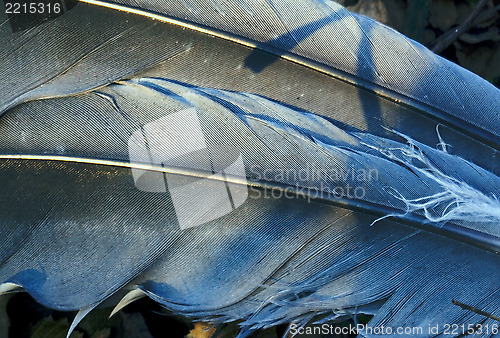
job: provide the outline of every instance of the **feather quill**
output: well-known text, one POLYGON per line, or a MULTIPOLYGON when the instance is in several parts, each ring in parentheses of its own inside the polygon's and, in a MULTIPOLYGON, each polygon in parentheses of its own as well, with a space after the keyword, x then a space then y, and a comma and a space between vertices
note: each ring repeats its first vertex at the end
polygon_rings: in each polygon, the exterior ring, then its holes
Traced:
MULTIPOLYGON (((500 310, 500 235, 498 163, 500 92, 484 80, 426 50, 422 46, 376 22, 351 13, 331 1, 297 1, 185 1, 121 3, 166 19, 150 34, 144 33, 151 22, 136 16, 147 41, 163 42, 167 48, 116 67, 106 63, 82 84, 75 79, 90 66, 74 67, 49 81, 37 75, 1 103, 8 109, 0 119, 0 226, 4 239, 0 241, 0 278, 6 291, 22 288, 45 306, 62 310, 79 310, 80 316, 118 292, 131 289, 131 295, 145 294, 173 311, 195 318, 222 322, 240 320, 241 337, 257 329, 290 322, 306 323, 316 316, 331 321, 357 312, 374 313, 370 326, 422 327, 421 336, 436 336, 427 329, 438 324, 438 334, 445 335, 444 324, 494 324, 500 310), (185 194, 179 202, 173 189, 189 185, 211 197, 222 181, 232 199, 228 210, 224 198, 212 197, 210 206, 188 215, 195 226, 183 227, 177 203, 187 206, 208 203, 201 195, 185 194), (203 136, 203 147, 185 157, 172 156, 192 142, 198 130, 186 122, 178 125, 189 133, 162 132, 158 121, 175 121, 189 109, 203 136), (63 97, 102 86, 161 60, 166 61, 129 79, 83 94, 63 97), (242 159, 245 173, 232 171, 222 176, 215 174, 242 159), (493 315, 488 317, 452 304, 452 299, 493 315), (131 155, 131 149, 142 149, 162 162, 131 155), (165 138, 173 140, 174 148, 154 147, 165 138), (444 140, 452 146, 450 152, 434 148, 444 140), (34 98, 62 97, 21 103, 34 98), (214 210, 229 211, 214 218, 214 210)), ((97 34, 101 44, 119 32, 120 27, 106 35, 97 34)), ((110 11, 111 24, 126 14, 110 11)), ((81 3, 76 8, 99 12, 97 8, 81 3)), ((84 59, 101 61, 83 50, 84 59)), ((110 51, 118 53, 121 47, 111 44, 110 51)), ((69 68, 66 64, 46 74, 69 68)), ((490 337, 492 331, 475 334, 490 337)))
MULTIPOLYGON (((205 39, 210 46, 201 41, 189 51, 189 56, 172 60, 144 75, 164 77, 203 86, 253 92, 312 111, 320 112, 342 122, 384 136, 381 125, 393 126, 401 124, 399 130, 412 137, 421 134, 428 118, 442 122, 447 127, 478 140, 497 151, 482 149, 498 159, 500 121, 498 89, 476 75, 433 53, 420 44, 373 20, 350 12, 334 2, 326 0, 284 1, 204 1, 188 4, 183 0, 167 1, 140 0, 136 1, 88 1, 102 5, 123 5, 125 9, 142 9, 143 15, 159 14, 174 22, 222 39, 205 39), (353 90, 353 85, 378 94, 374 97, 362 90, 353 90), (299 64, 313 70, 313 75, 300 67, 294 67, 291 63, 299 64), (240 50, 234 42, 256 48, 240 50), (422 125, 422 129, 415 133, 414 124, 422 125), (382 99, 382 96, 399 104, 393 105, 382 99), (344 82, 350 83, 345 92, 344 82), (222 49, 228 57, 221 56, 222 49), (280 63, 279 58, 289 60, 280 63), (300 84, 305 78, 307 85, 300 84), (327 101, 321 97, 331 97, 327 101)), ((455 143, 456 151, 467 152, 474 142, 467 142, 467 146, 459 146, 459 136, 447 136, 448 141, 455 143)), ((429 128, 428 138, 435 137, 434 128, 429 128)), ((498 173, 498 164, 493 170, 498 173)))
MULTIPOLYGON (((243 320, 244 332, 323 314, 335 318, 388 298, 373 320, 378 325, 425 327, 447 321, 461 324, 481 321, 481 315, 465 312, 450 302, 452 298, 496 314, 499 288, 498 269, 498 176, 456 156, 404 139, 399 143, 361 132, 345 131, 323 117, 292 108, 256 95, 194 87, 162 79, 140 78, 107 87, 96 93, 24 104, 6 113, 1 136, 11 141, 11 151, 1 156, 4 191, 17 191, 15 199, 4 193, 2 203, 2 224, 19 245, 5 240, 2 252, 16 251, 4 257, 0 275, 9 277, 5 282, 20 285, 45 306, 67 310, 92 307, 122 288, 137 288, 173 311, 193 317, 223 321, 243 320), (196 227, 181 230, 171 194, 145 192, 137 188, 130 167, 127 142, 137 128, 188 108, 195 108, 209 149, 220 158, 221 137, 242 154, 250 187, 248 199, 232 212, 196 227), (45 112, 48 126, 55 120, 72 122, 78 116, 93 121, 72 132, 47 137, 42 124, 37 135, 36 149, 26 146, 20 132, 28 127, 21 124, 29 112, 45 112), (452 217, 445 223, 438 218, 458 208, 468 208, 470 201, 439 199, 455 181, 473 197, 481 196, 492 208, 452 217), (409 201, 433 200, 435 205, 425 212, 407 207, 409 201), (384 306, 402 303, 395 318, 384 306), (356 189, 352 196, 338 195, 338 189, 345 191, 349 185, 356 189), (376 219, 391 212, 401 220, 376 219), (26 192, 33 188, 44 192, 43 197, 26 192), (106 257, 105 264, 99 259, 87 259, 86 255, 106 257), (376 176, 358 176, 374 168, 376 176), (471 270, 479 274, 466 279, 471 270), (100 281, 90 282, 93 276, 100 276, 100 281), (71 118, 65 117, 69 108, 73 113, 71 118), (305 178, 293 175, 305 171, 305 178), (425 167, 432 158, 433 168, 425 167), (421 316, 432 312, 437 317, 421 316)), ((203 154, 192 153, 180 173, 167 165, 148 170, 165 172, 167 183, 180 175, 188 183, 198 182, 199 172, 212 173, 212 165, 203 167, 203 154)), ((217 178, 207 184, 217 190, 217 178)), ((233 181, 242 190, 245 185, 233 181)), ((193 135, 185 135, 184 143, 193 135)))
POLYGON ((8 13, 0 12, 0 70, 2 77, 0 84, 0 114, 16 104, 35 99, 69 95, 94 89, 131 75, 184 52, 190 48, 193 41, 185 40, 180 43, 164 25, 144 17, 77 2, 75 6, 60 16, 23 31, 14 30, 9 23, 8 13))

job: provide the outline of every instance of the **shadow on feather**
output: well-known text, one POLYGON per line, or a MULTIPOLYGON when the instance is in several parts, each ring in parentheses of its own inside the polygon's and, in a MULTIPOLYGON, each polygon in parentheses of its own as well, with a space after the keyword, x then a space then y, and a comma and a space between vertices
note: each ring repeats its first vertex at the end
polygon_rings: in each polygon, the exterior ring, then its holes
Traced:
MULTIPOLYGON (((204 8, 172 0, 167 3, 152 1, 133 2, 147 15, 161 12, 168 24, 154 28, 171 32, 167 45, 181 47, 114 68, 106 68, 106 76, 77 82, 79 72, 66 64, 54 72, 60 75, 42 90, 36 78, 1 105, 10 108, 0 119, 0 184, 4 192, 0 196, 0 269, 2 293, 23 290, 45 306, 65 311, 78 310, 71 329, 91 310, 117 293, 125 294, 111 314, 145 295, 172 311, 194 319, 223 323, 238 321, 241 337, 279 324, 325 322, 364 313, 372 315, 369 326, 439 328, 437 334, 445 335, 443 324, 493 324, 499 313, 499 289, 498 162, 487 160, 485 154, 498 155, 500 92, 478 77, 438 57, 420 45, 371 20, 351 14, 335 3, 317 0, 293 2, 287 0, 230 2, 242 12, 224 10, 226 3, 203 2, 204 8), (228 57, 195 58, 214 46, 227 47, 228 57), (166 60, 137 77, 107 84, 161 60, 166 60), (273 62, 248 63, 263 51, 274 54, 273 62), (377 169, 377 180, 348 174, 377 169), (442 123, 445 136, 437 135, 441 150, 430 147, 436 143, 435 127, 442 123), (240 157, 244 166, 243 177, 232 166, 240 157), (361 195, 345 194, 349 187, 360 188, 361 195), (289 172, 311 174, 304 178, 284 175, 289 172), (462 311, 452 300, 478 311, 462 311), (444 138, 453 146, 453 154, 445 151, 444 138), (58 97, 13 105, 33 98, 58 97), (180 213, 191 221, 187 227, 182 224, 180 213), (75 85, 60 92, 65 80, 75 85), (293 80, 308 78, 292 89, 293 80), (104 85, 99 91, 80 93, 104 85), (386 132, 381 124, 399 132, 386 132)), ((79 3, 80 14, 98 9, 79 3)), ((146 32, 146 41, 164 41, 146 32)), ((144 31, 151 22, 137 19, 144 31)), ((80 56, 91 63, 92 52, 80 56)), ((112 12, 119 23, 124 13, 112 12)))

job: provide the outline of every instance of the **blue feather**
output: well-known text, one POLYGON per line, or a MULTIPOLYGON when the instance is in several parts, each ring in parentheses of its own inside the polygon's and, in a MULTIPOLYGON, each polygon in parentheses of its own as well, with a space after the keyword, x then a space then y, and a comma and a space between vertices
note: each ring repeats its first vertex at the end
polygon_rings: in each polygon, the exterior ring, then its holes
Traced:
MULTIPOLYGON (((41 49, 51 57, 67 51, 68 59, 37 70, 17 64, 13 66, 22 78, 0 102, 0 233, 0 292, 25 291, 43 305, 57 310, 79 310, 71 329, 92 309, 112 297, 129 291, 114 311, 145 295, 172 311, 191 318, 219 322, 239 321, 241 338, 254 331, 285 323, 301 324, 337 320, 358 313, 371 314, 370 327, 422 327, 421 336, 446 335, 445 325, 493 325, 500 314, 500 242, 499 161, 500 91, 481 78, 436 55, 419 44, 370 19, 349 12, 334 2, 320 0, 156 1, 83 2, 64 15, 47 23, 46 34, 58 38, 41 49), (85 25, 81 17, 100 12, 111 15, 101 25, 85 25), (71 55, 66 34, 77 32, 85 47, 71 55), (136 14, 128 14, 101 8, 116 4, 136 14), (167 23, 150 22, 149 15, 167 23), (68 28, 60 37, 58 27, 68 28)), ((3 31, 5 58, 0 64, 3 70, 26 49, 41 43, 39 26, 21 35, 3 31)), ((13 75, 6 75, 0 85, 7 92, 13 75)), ((485 337, 494 335, 486 330, 475 335, 485 337)))

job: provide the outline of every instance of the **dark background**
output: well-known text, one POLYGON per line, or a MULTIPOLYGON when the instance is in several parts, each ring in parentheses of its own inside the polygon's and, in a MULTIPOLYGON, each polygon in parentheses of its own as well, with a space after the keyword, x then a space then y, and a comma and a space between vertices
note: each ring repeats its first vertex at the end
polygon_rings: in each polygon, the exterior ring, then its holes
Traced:
MULTIPOLYGON (((350 10, 373 18, 399 31, 431 48, 448 37, 451 32, 468 20, 475 7, 483 0, 338 0, 350 10)), ((112 318, 108 319, 110 309, 98 309, 91 312, 80 324, 71 337, 88 338, 129 337, 140 338, 163 337, 183 337, 187 335, 191 338, 200 338, 214 336, 219 338, 236 336, 237 326, 233 324, 205 330, 208 326, 201 324, 196 325, 188 320, 173 316, 148 299, 143 299, 127 307, 112 318)), ((464 33, 451 39, 448 47, 438 53, 443 56, 474 72, 500 87, 500 0, 488 0, 484 5, 469 29, 464 33)), ((64 337, 75 314, 57 312, 41 307, 26 294, 0 296, 0 337, 42 337, 53 338, 64 337)), ((286 329, 286 325, 253 334, 253 337, 263 337, 272 338, 281 337, 286 329)), ((352 325, 353 321, 346 321, 338 325, 352 325)), ((367 317, 359 317, 359 322, 368 321, 367 317)))

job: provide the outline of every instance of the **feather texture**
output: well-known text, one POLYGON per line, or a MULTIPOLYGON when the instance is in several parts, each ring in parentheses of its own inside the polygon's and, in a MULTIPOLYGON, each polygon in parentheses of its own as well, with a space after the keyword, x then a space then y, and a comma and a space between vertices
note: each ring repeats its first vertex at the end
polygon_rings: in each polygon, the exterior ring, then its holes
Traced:
POLYGON ((181 43, 169 34, 171 30, 159 23, 144 17, 111 10, 78 2, 75 6, 63 14, 43 23, 23 31, 12 30, 7 13, 0 13, 0 69, 2 76, 0 91, 3 95, 0 101, 0 114, 9 108, 22 102, 40 98, 69 95, 97 88, 125 76, 129 76, 179 54, 190 48, 192 41, 185 40, 181 43))
MULTIPOLYGON (((16 156, 2 155, 2 186, 16 194, 3 194, 2 223, 17 245, 4 241, 1 276, 11 276, 5 281, 21 286, 44 305, 65 310, 87 308, 97 304, 127 284, 142 291, 171 310, 191 316, 228 321, 243 319, 243 327, 249 330, 306 318, 322 313, 335 318, 389 297, 373 321, 379 325, 424 327, 448 321, 461 324, 480 321, 482 316, 465 312, 451 303, 451 298, 496 313, 498 297, 498 260, 498 190, 499 177, 465 160, 413 141, 396 142, 364 133, 342 130, 321 116, 291 108, 256 95, 200 88, 165 80, 144 78, 110 86, 91 94, 24 104, 4 115, 2 135, 16 156), (216 152, 225 144, 240 151, 251 188, 244 203, 229 214, 182 231, 171 193, 151 193, 137 188, 128 161, 130 136, 140 127, 187 109, 195 107, 209 152, 220 161, 228 152, 216 152), (492 208, 453 217, 445 224, 417 210, 408 209, 406 201, 432 198, 450 189, 443 176, 485 200, 492 208), (27 145, 22 136, 23 120, 34 112, 45 112, 48 127, 57 119, 60 126, 83 118, 92 121, 77 130, 48 137, 44 126, 40 124, 36 145, 27 145), (394 309, 387 304, 401 304, 396 317, 383 308, 394 309), (389 213, 397 214, 400 220, 376 219, 389 213), (432 321, 421 313, 437 313, 432 321), (43 199, 28 190, 43 191, 43 199), (465 278, 471 270, 478 272, 473 278, 465 278), (352 195, 340 195, 352 186, 352 195), (87 257, 106 257, 105 262, 87 257), (98 275, 100 282, 88 282, 98 275)), ((183 163, 165 161, 165 166, 148 170, 165 172, 168 183, 181 175, 183 184, 201 184, 197 191, 217 191, 218 179, 200 182, 199 172, 212 174, 213 161, 207 167, 203 153, 191 153, 181 172, 172 171, 183 163)), ((436 205, 428 210, 435 218, 467 206, 468 201, 436 199, 436 205)), ((179 148, 193 136, 187 134, 174 145, 179 148)), ((204 203, 188 193, 186 203, 204 203)), ((235 179, 227 179, 239 189, 246 188, 235 179)), ((225 201, 216 198, 212 211, 225 201)))
POLYGON ((347 124, 380 134, 380 125, 403 124, 401 130, 410 136, 415 123, 424 124, 422 115, 438 121, 497 150, 491 154, 498 158, 500 121, 498 91, 494 86, 472 73, 436 55, 420 44, 371 19, 351 13, 335 2, 326 0, 284 1, 205 1, 197 2, 178 0, 165 2, 161 1, 142 0, 138 1, 114 1, 109 3, 144 9, 144 14, 159 13, 181 25, 193 24, 199 29, 258 48, 239 52, 233 44, 208 40, 212 47, 207 46, 201 41, 189 51, 189 57, 176 59, 164 64, 167 69, 156 68, 148 75, 165 77, 199 85, 258 93, 308 110, 321 112, 347 124), (375 98, 361 90, 357 93, 350 85, 345 93, 340 83, 318 75, 318 71, 380 94, 375 98), (289 62, 280 65, 277 58, 270 55, 282 57, 315 70, 314 75, 294 69, 289 62), (404 104, 392 105, 379 97, 385 97, 404 104), (414 114, 404 111, 404 106, 412 106, 414 114), (220 50, 230 53, 232 57, 221 57, 220 50), (307 85, 300 85, 304 78, 308 80, 307 85), (320 98, 325 96, 332 97, 328 101, 320 98), (403 119, 396 117, 403 114, 403 119))
MULTIPOLYGON (((295 1, 291 0, 273 1, 215 1, 189 2, 182 0, 169 1, 139 0, 132 1, 122 0, 114 3, 137 7, 213 28, 220 31, 247 38, 258 43, 260 47, 280 53, 289 53, 355 76, 368 82, 367 86, 376 85, 404 95, 420 103, 427 104, 449 115, 450 120, 454 117, 480 128, 479 132, 489 131, 493 136, 498 133, 500 121, 498 115, 499 103, 495 99, 497 90, 478 77, 434 54, 424 47, 389 28, 368 18, 348 12, 346 9, 332 1, 318 0, 295 1), (470 114, 472 110, 483 114, 470 114), (478 102, 477 97, 483 98, 478 102)), ((261 71, 266 64, 253 65, 250 55, 246 64, 256 72, 261 71)), ((467 125, 469 131, 474 127, 467 125)))
MULTIPOLYGON (((439 324, 438 334, 444 335, 445 324, 494 324, 494 320, 452 304, 453 299, 496 316, 500 315, 500 227, 498 144, 500 92, 482 79, 441 58, 389 28, 326 1, 173 1, 165 2, 122 3, 159 14, 170 23, 155 24, 139 16, 110 11, 109 31, 81 35, 90 48, 102 48, 106 59, 82 49, 76 68, 66 63, 32 76, 1 102, 8 109, 0 119, 0 229, 5 236, 0 242, 0 281, 6 291, 25 290, 43 305, 60 310, 80 310, 74 324, 93 308, 116 293, 132 290, 131 300, 143 293, 176 313, 217 322, 241 320, 241 336, 260 328, 296 321, 303 324, 320 315, 326 321, 359 312, 374 313, 370 326, 421 327, 421 336, 434 336, 427 329, 439 324), (132 44, 137 48, 151 48, 151 55, 130 50, 132 60, 113 65, 107 52, 120 53, 123 41, 135 41, 131 28, 146 39, 132 44), (160 64, 128 80, 101 86, 163 60, 160 64), (97 62, 97 67, 80 83, 77 78, 97 62), (132 23, 115 26, 124 16, 132 18, 132 23), (153 42, 167 46, 161 52, 153 42), (59 98, 20 103, 55 96, 59 98)), ((79 3, 66 19, 76 29, 83 29, 77 13, 102 9, 79 3)), ((48 51, 67 50, 66 44, 52 44, 48 51)), ((21 39, 15 35, 12 49, 17 53, 21 39)), ((35 29, 30 41, 41 42, 35 29)), ((493 332, 475 333, 486 338, 493 332)))

